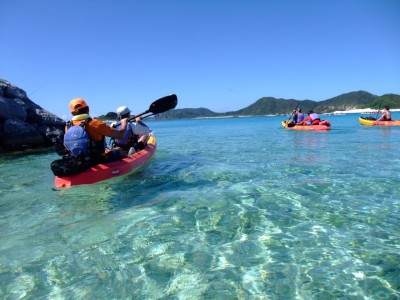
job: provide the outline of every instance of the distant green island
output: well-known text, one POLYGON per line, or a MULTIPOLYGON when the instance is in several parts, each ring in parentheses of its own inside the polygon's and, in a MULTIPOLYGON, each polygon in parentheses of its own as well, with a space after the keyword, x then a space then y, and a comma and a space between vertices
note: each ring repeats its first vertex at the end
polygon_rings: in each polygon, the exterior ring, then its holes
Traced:
MULTIPOLYGON (((157 115, 151 118, 159 120, 178 119, 208 118, 246 116, 286 115, 291 113, 296 107, 300 107, 305 114, 310 110, 323 114, 329 114, 337 112, 344 112, 354 110, 372 109, 377 111, 387 105, 392 109, 400 109, 400 95, 394 94, 387 94, 380 96, 374 95, 365 91, 357 91, 344 94, 322 101, 287 99, 268 97, 261 98, 252 104, 240 110, 221 113, 214 112, 206 108, 177 108, 157 115)), ((103 120, 112 120, 116 119, 116 112, 110 112, 105 115, 97 117, 103 120)))

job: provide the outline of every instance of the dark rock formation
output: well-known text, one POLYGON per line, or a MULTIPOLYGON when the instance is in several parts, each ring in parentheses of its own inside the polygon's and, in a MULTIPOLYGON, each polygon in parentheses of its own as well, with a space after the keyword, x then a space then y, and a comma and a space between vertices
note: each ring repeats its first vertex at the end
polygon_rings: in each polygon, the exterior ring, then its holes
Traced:
POLYGON ((6 80, 0 79, 0 152, 7 152, 26 149, 47 147, 52 146, 57 139, 62 139, 64 131, 65 121, 36 104, 29 99, 25 91, 13 85, 6 80))

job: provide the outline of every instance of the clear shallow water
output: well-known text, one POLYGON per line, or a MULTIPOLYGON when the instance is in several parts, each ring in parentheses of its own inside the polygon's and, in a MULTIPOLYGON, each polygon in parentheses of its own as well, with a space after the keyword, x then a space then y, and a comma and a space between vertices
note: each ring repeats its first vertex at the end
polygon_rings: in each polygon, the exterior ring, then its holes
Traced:
POLYGON ((400 153, 400 128, 368 128, 358 124, 357 115, 329 116, 333 127, 330 132, 299 132, 282 129, 279 117, 269 117, 148 122, 155 132, 158 142, 157 153, 142 171, 112 181, 58 191, 52 189, 54 179, 48 165, 58 156, 52 153, 31 155, 23 157, 8 156, 0 158, 0 298, 9 299, 321 299, 398 299, 400 295, 400 153))

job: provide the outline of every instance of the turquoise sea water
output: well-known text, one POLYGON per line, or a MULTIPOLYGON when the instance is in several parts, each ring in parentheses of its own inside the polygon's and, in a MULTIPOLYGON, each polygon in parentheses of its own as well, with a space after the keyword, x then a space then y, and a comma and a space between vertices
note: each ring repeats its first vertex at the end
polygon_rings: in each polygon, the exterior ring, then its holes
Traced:
POLYGON ((281 117, 230 118, 148 122, 158 139, 158 148, 152 160, 139 172, 101 183, 58 191, 52 190, 54 178, 48 165, 58 156, 54 152, 24 156, 4 156, 0 158, 0 299, 400 299, 400 128, 366 127, 358 124, 358 115, 328 116, 332 124, 331 132, 302 132, 285 130, 280 126, 281 117))

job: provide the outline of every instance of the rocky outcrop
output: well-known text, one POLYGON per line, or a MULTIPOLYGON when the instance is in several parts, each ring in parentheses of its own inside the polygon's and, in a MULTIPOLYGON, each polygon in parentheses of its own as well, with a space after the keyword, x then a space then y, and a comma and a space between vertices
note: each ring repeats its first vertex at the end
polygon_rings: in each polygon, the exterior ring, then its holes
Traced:
POLYGON ((33 102, 28 98, 25 91, 13 85, 6 80, 0 79, 0 151, 5 152, 35 148, 39 148, 52 146, 57 139, 62 139, 64 130, 65 122, 64 120, 49 112, 33 102))

